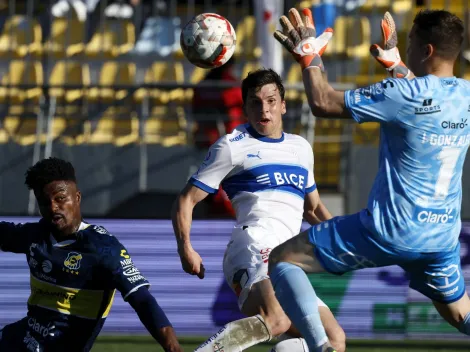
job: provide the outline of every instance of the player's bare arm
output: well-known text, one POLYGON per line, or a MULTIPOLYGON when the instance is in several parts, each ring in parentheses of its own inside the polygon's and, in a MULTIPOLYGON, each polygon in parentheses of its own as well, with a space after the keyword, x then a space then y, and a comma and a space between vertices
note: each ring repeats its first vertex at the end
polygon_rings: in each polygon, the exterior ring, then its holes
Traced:
POLYGON ((204 278, 204 267, 202 263, 202 259, 198 253, 193 248, 190 241, 190 232, 192 221, 193 208, 200 202, 207 197, 208 193, 199 188, 188 183, 175 201, 172 212, 172 222, 177 242, 178 250, 184 271, 192 275, 197 275, 200 279, 204 278))
POLYGON ((314 190, 314 191, 307 194, 305 198, 304 208, 304 212, 303 216, 305 220, 309 222, 309 224, 314 225, 330 219, 333 217, 321 200, 318 190, 314 190))

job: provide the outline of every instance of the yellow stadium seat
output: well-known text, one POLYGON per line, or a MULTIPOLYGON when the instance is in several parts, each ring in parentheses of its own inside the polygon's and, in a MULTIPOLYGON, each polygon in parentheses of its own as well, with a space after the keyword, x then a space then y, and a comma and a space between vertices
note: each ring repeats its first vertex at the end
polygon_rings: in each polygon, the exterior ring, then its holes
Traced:
POLYGON ((96 31, 91 40, 86 46, 85 53, 89 56, 95 56, 107 58, 115 57, 129 52, 134 47, 135 41, 135 28, 132 22, 124 20, 108 20, 96 31))
POLYGON ((149 118, 145 121, 144 130, 143 142, 150 144, 160 144, 164 146, 184 145, 187 141, 186 137, 186 133, 183 128, 184 122, 184 112, 182 107, 178 107, 173 111, 165 106, 155 106, 152 110, 149 118))
MULTIPOLYGON (((38 122, 36 117, 19 117, 18 122, 14 120, 18 117, 10 117, 10 121, 11 127, 15 126, 16 127, 12 137, 15 142, 21 145, 26 146, 33 144, 37 141, 37 124, 38 122)), ((53 140, 57 139, 65 128, 65 120, 62 118, 54 118, 52 121, 51 131, 50 136, 53 140)), ((40 142, 44 144, 48 138, 47 131, 47 121, 44 117, 43 127, 43 131, 40 135, 40 142)))
POLYGON ((49 77, 49 84, 53 87, 49 89, 49 96, 56 98, 59 103, 64 101, 68 103, 74 102, 83 98, 87 88, 90 84, 90 73, 88 64, 63 60, 55 63, 55 64, 49 77), (71 85, 76 86, 70 89, 67 89, 67 85, 71 85), (81 88, 77 87, 81 85, 81 88))
POLYGON ((256 31, 256 21, 254 16, 246 16, 240 20, 236 27, 237 43, 234 55, 237 57, 242 57, 247 60, 260 58, 262 54, 262 51, 257 42, 256 31))
POLYGON ((377 123, 368 122, 370 123, 356 124, 354 125, 353 136, 353 143, 360 145, 378 145, 379 140, 380 136, 380 125, 377 123))
MULTIPOLYGON (((184 70, 181 62, 175 62, 171 63, 165 62, 154 62, 147 71, 144 78, 144 84, 161 83, 161 82, 170 83, 184 83, 184 70)), ((141 102, 145 99, 150 99, 159 104, 165 104, 171 101, 183 102, 185 98, 185 90, 182 88, 164 89, 158 88, 140 88, 135 93, 135 99, 137 102, 141 102)))
POLYGON ((113 132, 114 138, 114 145, 118 147, 124 146, 133 143, 137 143, 139 140, 139 120, 134 111, 130 117, 123 119, 119 119, 115 121, 113 132))
POLYGON ((366 0, 364 4, 360 7, 360 11, 362 12, 377 11, 377 13, 381 13, 384 11, 389 11, 391 7, 391 0, 366 0))
POLYGON ((87 95, 88 99, 93 102, 97 102, 98 101, 106 103, 126 98, 129 94, 129 90, 125 88, 134 86, 135 80, 136 67, 134 63, 122 62, 116 62, 110 61, 103 64, 100 75, 99 83, 100 87, 94 87, 89 89, 87 95), (116 89, 115 86, 123 86, 116 89))
POLYGON ((84 46, 85 36, 85 26, 84 22, 81 22, 76 19, 55 18, 52 23, 50 37, 44 46, 46 53, 57 58, 69 57, 80 54, 84 51, 85 45, 84 46))
POLYGON ((42 31, 40 26, 35 19, 30 18, 23 16, 16 15, 11 17, 6 20, 2 33, 0 36, 0 57, 5 57, 16 58, 23 57, 27 55, 40 55, 42 47, 41 43, 42 39, 42 31))
POLYGON ((338 16, 335 21, 334 29, 335 33, 324 54, 326 57, 335 55, 344 56, 351 58, 361 58, 368 57, 370 54, 369 50, 371 43, 371 34, 370 23, 367 17, 363 16, 359 17, 347 16, 338 16))
POLYGON ((19 104, 28 99, 37 102, 42 94, 42 88, 40 87, 43 83, 43 71, 41 63, 39 61, 29 60, 15 60, 10 61, 8 73, 2 77, 0 91, 0 103, 8 102, 10 104, 19 104), (19 87, 19 85, 28 85, 28 87, 19 87))

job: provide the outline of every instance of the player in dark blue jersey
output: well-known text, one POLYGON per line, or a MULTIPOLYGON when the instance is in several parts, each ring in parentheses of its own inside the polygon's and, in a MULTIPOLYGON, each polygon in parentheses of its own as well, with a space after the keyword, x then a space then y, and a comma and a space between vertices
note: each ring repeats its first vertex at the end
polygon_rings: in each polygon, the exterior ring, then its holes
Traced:
POLYGON ((408 62, 415 78, 407 70, 396 55, 383 55, 381 63, 389 69, 400 68, 396 76, 368 87, 343 92, 333 89, 323 76, 322 54, 332 36, 332 30, 328 29, 317 38, 310 11, 305 9, 302 16, 292 8, 289 12, 290 20, 285 17, 281 18, 284 31, 274 34, 302 65, 303 80, 310 107, 316 116, 353 118, 358 123, 375 122, 380 124, 379 168, 366 208, 356 214, 334 218, 312 228, 275 248, 270 255, 270 274, 276 295, 284 310, 307 341, 310 351, 333 351, 319 318, 315 293, 304 271, 316 273, 325 271, 338 274, 369 267, 400 265, 410 276, 410 287, 429 298, 443 318, 462 333, 470 335, 470 300, 467 294, 460 262, 460 247, 458 239, 461 228, 462 175, 464 162, 470 142, 470 82, 454 77, 453 70, 463 41, 464 25, 457 16, 442 10, 423 11, 416 15, 409 35, 408 62))
POLYGON ((31 294, 29 299, 27 316, 18 322, 5 326, 0 332, 0 351, 37 351, 89 351, 100 331, 110 310, 116 289, 120 291, 124 300, 134 308, 145 327, 166 351, 182 351, 170 322, 149 291, 149 283, 136 267, 125 247, 102 227, 83 222, 80 208, 81 194, 77 187, 74 168, 71 163, 55 158, 49 158, 38 162, 26 172, 26 186, 34 192, 42 218, 39 222, 20 224, 0 222, 0 247, 2 251, 26 254, 31 276, 31 294))

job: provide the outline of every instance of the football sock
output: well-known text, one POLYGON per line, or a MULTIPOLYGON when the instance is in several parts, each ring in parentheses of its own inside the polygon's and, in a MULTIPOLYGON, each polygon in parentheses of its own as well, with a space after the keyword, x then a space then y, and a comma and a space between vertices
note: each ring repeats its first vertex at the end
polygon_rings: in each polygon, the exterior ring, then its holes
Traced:
POLYGON ((322 324, 318 308, 317 297, 313 288, 308 278, 302 269, 295 265, 284 262, 276 264, 270 275, 271 279, 277 298, 285 312, 293 323, 299 330, 301 334, 305 339, 311 352, 324 350, 324 346, 329 346, 328 339, 324 328, 322 324))

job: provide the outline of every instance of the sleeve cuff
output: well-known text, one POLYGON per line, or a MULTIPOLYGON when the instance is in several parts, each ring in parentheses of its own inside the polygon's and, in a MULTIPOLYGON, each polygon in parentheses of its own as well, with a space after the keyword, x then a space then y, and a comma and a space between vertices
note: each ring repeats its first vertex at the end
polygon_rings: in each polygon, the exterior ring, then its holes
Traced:
POLYGON ((135 287, 128 292, 126 293, 128 294, 123 295, 123 300, 126 301, 129 296, 130 295, 135 292, 141 287, 145 286, 149 286, 149 287, 151 286, 150 283, 146 282, 148 283, 144 283, 135 287))
POLYGON ((317 188, 317 186, 315 182, 312 186, 308 187, 305 189, 305 193, 307 193, 307 194, 312 192, 316 190, 317 188))
POLYGON ((208 193, 213 194, 217 193, 218 189, 215 189, 194 178, 195 177, 191 177, 189 181, 187 181, 196 187, 199 188, 204 191, 208 193))
POLYGON ((361 123, 362 122, 356 114, 354 110, 352 108, 349 102, 351 94, 353 99, 354 98, 355 90, 347 90, 346 92, 345 90, 344 99, 345 107, 350 113, 352 117, 357 123, 361 123))

